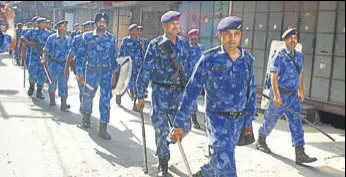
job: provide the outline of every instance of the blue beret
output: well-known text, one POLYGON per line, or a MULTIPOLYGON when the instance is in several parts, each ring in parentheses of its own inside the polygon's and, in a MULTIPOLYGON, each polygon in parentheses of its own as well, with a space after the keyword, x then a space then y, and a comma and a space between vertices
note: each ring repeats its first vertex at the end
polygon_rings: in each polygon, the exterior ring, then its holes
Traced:
POLYGON ((241 30, 242 26, 242 21, 239 17, 233 16, 229 16, 224 18, 218 23, 217 30, 220 32, 231 29, 234 30, 241 30))
POLYGON ((196 35, 194 34, 199 35, 199 30, 197 29, 191 29, 188 33, 189 37, 191 35, 196 35))
POLYGON ((36 16, 32 18, 32 22, 35 22, 39 17, 40 16, 36 16))
POLYGON ((73 27, 79 26, 79 23, 75 23, 73 27))
POLYGON ((284 39, 293 35, 297 35, 298 33, 297 29, 295 28, 291 28, 287 30, 283 33, 283 34, 281 38, 282 38, 283 41, 284 39))
POLYGON ((52 21, 48 19, 44 22, 49 23, 53 22, 52 21))
POLYGON ((17 26, 22 26, 24 24, 20 23, 17 23, 17 26))
POLYGON ((65 20, 61 20, 56 23, 54 28, 56 28, 60 25, 63 24, 67 25, 66 24, 69 22, 65 20))
POLYGON ((138 26, 137 29, 145 30, 144 29, 144 27, 142 26, 138 26))
POLYGON ((96 23, 103 17, 106 21, 108 25, 109 20, 109 16, 105 13, 103 12, 99 12, 95 14, 94 21, 96 23))
POLYGON ((163 23, 167 23, 173 20, 179 20, 181 14, 179 12, 175 11, 169 11, 167 12, 161 16, 161 22, 163 23))
POLYGON ((128 30, 131 30, 137 28, 139 26, 136 24, 131 24, 130 26, 129 24, 128 30))
POLYGON ((83 27, 90 26, 94 26, 95 25, 94 21, 87 21, 83 23, 83 27))
POLYGON ((46 18, 40 17, 36 19, 36 22, 45 22, 46 20, 46 18))
POLYGON ((32 25, 32 22, 27 22, 26 25, 32 25))

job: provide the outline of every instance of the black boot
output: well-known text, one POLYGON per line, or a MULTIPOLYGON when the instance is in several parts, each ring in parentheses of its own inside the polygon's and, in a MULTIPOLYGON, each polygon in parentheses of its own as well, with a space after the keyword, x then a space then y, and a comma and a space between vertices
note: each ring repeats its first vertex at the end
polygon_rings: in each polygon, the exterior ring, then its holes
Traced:
POLYGON ((202 173, 200 172, 202 171, 198 171, 198 172, 192 175, 192 177, 203 177, 202 173))
POLYGON ((83 128, 90 128, 90 118, 91 114, 89 113, 83 113, 83 120, 82 124, 83 128))
POLYGON ((39 99, 44 100, 45 98, 42 94, 42 88, 37 88, 36 97, 39 99))
POLYGON ((99 130, 99 134, 97 135, 105 140, 111 140, 111 136, 106 132, 107 128, 107 123, 100 123, 99 130))
POLYGON ((67 97, 61 97, 61 106, 60 110, 62 111, 66 111, 65 112, 69 110, 66 110, 70 108, 70 105, 66 104, 67 97))
POLYGON ((116 95, 116 104, 120 106, 121 104, 121 96, 120 95, 116 95))
POLYGON ((170 158, 170 155, 167 156, 163 158, 159 158, 159 164, 158 168, 157 177, 168 177, 168 162, 170 158))
POLYGON ((311 158, 307 155, 306 154, 304 150, 304 147, 302 146, 297 147, 295 148, 296 158, 296 164, 309 163, 311 163, 317 161, 317 158, 311 158))
POLYGON ((272 153, 271 152, 270 148, 267 146, 266 141, 266 137, 264 137, 260 136, 260 132, 258 138, 258 139, 255 145, 256 145, 256 149, 259 150, 260 150, 268 154, 272 153))
POLYGON ((198 114, 195 113, 191 114, 191 115, 194 129, 195 128, 196 129, 200 129, 200 126, 197 120, 197 115, 198 114))
POLYGON ((55 97, 55 93, 51 93, 49 94, 50 100, 50 106, 56 106, 55 97))
POLYGON ((28 95, 31 96, 33 95, 34 89, 34 84, 30 84, 29 90, 28 91, 28 95))

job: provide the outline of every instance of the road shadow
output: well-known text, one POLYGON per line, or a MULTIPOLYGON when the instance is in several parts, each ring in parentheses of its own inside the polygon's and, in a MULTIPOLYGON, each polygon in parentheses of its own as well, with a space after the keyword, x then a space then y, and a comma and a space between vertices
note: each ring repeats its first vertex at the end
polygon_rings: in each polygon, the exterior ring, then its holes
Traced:
POLYGON ((344 177, 345 175, 345 173, 339 170, 333 168, 329 166, 323 166, 315 167, 307 165, 298 165, 292 160, 274 153, 271 153, 270 155, 278 160, 282 161, 282 162, 287 164, 287 165, 291 166, 298 171, 299 171, 299 174, 305 177, 344 177))
POLYGON ((20 92, 16 90, 0 90, 0 94, 5 95, 12 96, 17 94, 18 93, 20 92))
POLYGON ((306 143, 306 144, 328 152, 333 153, 337 155, 343 157, 341 156, 345 157, 345 142, 320 142, 322 143, 314 142, 308 142, 310 143, 306 143))

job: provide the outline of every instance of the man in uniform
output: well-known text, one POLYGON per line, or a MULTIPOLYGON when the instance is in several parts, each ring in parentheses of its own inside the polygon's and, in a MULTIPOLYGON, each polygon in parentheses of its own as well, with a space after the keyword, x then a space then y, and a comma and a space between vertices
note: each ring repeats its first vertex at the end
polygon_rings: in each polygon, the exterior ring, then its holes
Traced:
POLYGON ((5 5, 4 1, 0 1, 0 16, 6 23, 6 31, 2 32, 1 30, 0 33, 0 53, 2 53, 8 50, 11 43, 16 37, 16 31, 14 21, 15 15, 12 9, 7 7, 5 7, 5 5))
MULTIPOLYGON (((132 69, 130 81, 128 87, 130 91, 130 93, 131 99, 135 97, 136 93, 136 89, 135 84, 137 77, 142 65, 143 58, 140 43, 137 32, 137 24, 133 24, 128 27, 129 32, 129 36, 124 37, 120 45, 120 52, 119 57, 123 57, 130 56, 132 61, 132 69)), ((117 95, 116 98, 116 102, 119 106, 121 103, 121 95, 117 95)), ((134 105, 133 109, 136 110, 134 105)))
POLYGON ((137 28, 138 32, 138 36, 140 40, 142 43, 141 45, 143 46, 143 50, 144 54, 144 56, 147 49, 149 43, 148 39, 143 36, 144 27, 142 26, 138 26, 137 28))
POLYGON ((35 82, 37 86, 37 90, 36 97, 40 99, 45 99, 42 94, 42 90, 46 77, 44 70, 41 66, 40 61, 40 56, 41 58, 43 48, 49 36, 49 31, 44 28, 44 24, 45 18, 38 18, 36 23, 38 23, 38 28, 33 28, 31 29, 26 33, 22 36, 22 42, 23 47, 21 53, 22 60, 24 60, 25 56, 25 52, 24 52, 27 45, 31 47, 31 52, 28 64, 29 74, 29 78, 30 86, 28 92, 28 96, 32 96, 34 90, 35 84, 35 82))
POLYGON ((209 162, 200 168, 202 170, 192 176, 198 177, 236 177, 235 148, 237 144, 244 125, 245 123, 245 129, 252 132, 252 119, 255 115, 256 105, 256 87, 254 71, 254 58, 250 53, 239 46, 242 34, 241 30, 242 26, 242 21, 239 17, 231 16, 225 18, 220 21, 217 27, 218 32, 217 37, 221 41, 221 45, 206 51, 196 65, 193 73, 185 90, 184 97, 175 118, 175 127, 172 132, 172 136, 175 141, 182 139, 185 132, 183 131, 184 123, 189 117, 191 106, 200 94, 202 89, 205 89, 206 95, 206 118, 207 132, 209 140, 209 162))
POLYGON ((80 34, 79 27, 79 23, 75 23, 73 28, 74 28, 72 32, 71 33, 70 37, 71 37, 72 40, 75 36, 80 34))
MULTIPOLYGON (((32 29, 36 29, 37 28, 37 24, 36 20, 40 17, 38 16, 36 16, 32 18, 32 21, 27 23, 27 29, 23 30, 21 37, 21 46, 22 48, 20 50, 21 52, 23 47, 22 43, 23 45, 23 36, 32 29)), ((31 57, 31 53, 32 47, 30 46, 28 47, 26 47, 26 54, 24 60, 25 58, 25 63, 26 67, 29 67, 29 61, 31 57)), ((24 61, 23 59, 22 61, 24 61)))
POLYGON ((49 36, 49 37, 43 50, 43 54, 41 60, 41 65, 46 65, 45 61, 47 58, 48 53, 50 56, 49 60, 49 64, 48 70, 50 78, 52 82, 49 86, 48 90, 50 99, 50 106, 56 106, 55 97, 55 91, 58 84, 58 94, 61 99, 61 106, 60 111, 66 111, 71 107, 66 102, 68 96, 67 85, 68 78, 64 76, 64 72, 66 60, 71 43, 71 39, 66 35, 67 22, 66 20, 62 20, 56 23, 58 30, 58 32, 49 36))
POLYGON ((17 25, 16 34, 17 43, 15 48, 14 51, 16 61, 17 65, 20 65, 20 57, 19 53, 20 45, 20 39, 23 29, 23 25, 22 23, 18 23, 17 25))
POLYGON ((109 17, 105 12, 100 12, 95 15, 94 21, 96 24, 97 29, 83 34, 83 39, 78 50, 76 58, 77 66, 76 70, 78 79, 81 82, 85 82, 91 86, 95 90, 90 90, 86 88, 83 89, 83 101, 80 109, 83 116, 83 127, 88 128, 90 127, 90 118, 92 110, 93 99, 99 85, 100 85, 100 102, 99 100, 100 117, 99 136, 106 140, 110 140, 111 136, 106 132, 109 121, 110 109, 110 101, 112 97, 112 89, 115 83, 113 78, 115 78, 115 73, 119 70, 119 66, 116 60, 116 37, 107 31, 106 28, 109 21, 109 17), (85 76, 82 74, 85 66, 85 76))
POLYGON ((287 106, 288 107, 299 115, 302 111, 302 107, 301 103, 304 101, 303 80, 303 54, 295 50, 298 40, 297 36, 298 32, 296 28, 290 28, 281 37, 285 44, 285 48, 275 54, 270 65, 271 77, 271 85, 270 96, 274 100, 268 102, 264 117, 265 119, 259 131, 259 137, 256 144, 257 149, 261 150, 267 153, 272 153, 266 143, 266 137, 269 135, 279 119, 284 115, 286 116, 289 126, 295 150, 297 164, 317 162, 317 158, 311 158, 305 154, 304 147, 304 134, 302 126, 302 119, 285 110, 281 105, 287 106))
MULTIPOLYGON (((175 11, 169 11, 161 16, 162 27, 166 30, 164 34, 153 39, 149 44, 141 71, 138 76, 137 85, 138 92, 136 96, 138 100, 137 105, 138 109, 143 109, 145 102, 144 103, 145 91, 148 85, 150 79, 152 83, 152 104, 153 108, 152 117, 152 124, 155 130, 156 154, 159 160, 158 172, 158 176, 168 176, 168 163, 170 156, 169 145, 171 142, 167 140, 170 130, 170 119, 174 118, 182 97, 183 90, 187 81, 187 73, 184 67, 192 61, 189 58, 189 45, 188 40, 178 35, 180 31, 180 13, 175 11)), ((191 120, 187 120, 183 123, 185 132, 188 132, 191 128, 191 120)))
MULTIPOLYGON (((202 55, 204 50, 204 48, 202 44, 200 44, 197 42, 199 38, 199 30, 197 29, 191 29, 188 33, 189 40, 190 46, 190 54, 189 54, 191 62, 189 63, 192 65, 189 65, 187 70, 188 72, 188 78, 190 78, 191 77, 195 66, 198 61, 202 55)), ((198 100, 196 99, 192 107, 192 111, 191 116, 193 124, 193 127, 197 129, 200 129, 200 126, 197 120, 198 104, 198 100)))
MULTIPOLYGON (((65 75, 68 79, 69 77, 69 69, 71 66, 71 69, 74 73, 76 75, 76 57, 78 49, 81 43, 83 38, 83 34, 86 32, 93 31, 95 27, 95 23, 92 21, 88 21, 84 23, 83 24, 83 33, 74 37, 74 38, 72 41, 71 47, 69 51, 68 58, 67 56, 68 60, 66 62, 65 71, 65 75)), ((82 100, 83 86, 84 85, 79 82, 78 81, 79 91, 80 89, 80 94, 79 99, 80 97, 80 102, 82 105, 82 100)), ((85 65, 81 66, 82 70, 81 75, 84 76, 85 76, 85 65)))

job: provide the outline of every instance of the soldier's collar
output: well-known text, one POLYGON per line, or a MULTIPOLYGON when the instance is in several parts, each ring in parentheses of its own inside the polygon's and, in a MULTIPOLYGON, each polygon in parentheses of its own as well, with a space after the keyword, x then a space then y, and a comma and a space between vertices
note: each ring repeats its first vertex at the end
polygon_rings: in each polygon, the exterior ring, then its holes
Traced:
MULTIPOLYGON (((163 40, 169 40, 173 43, 169 37, 165 34, 163 34, 163 40)), ((180 40, 179 36, 177 34, 176 39, 176 43, 180 40)))
MULTIPOLYGON (((240 59, 244 58, 244 49, 243 49, 239 46, 237 47, 240 53, 239 59, 240 57, 240 59)), ((226 54, 226 51, 225 51, 223 46, 221 44, 220 47, 220 51, 218 51, 218 54, 222 54, 220 55, 226 54)))
MULTIPOLYGON (((93 37, 94 36, 98 36, 97 29, 94 29, 92 32, 93 37)), ((108 35, 106 30, 105 29, 104 36, 104 37, 108 35)))

